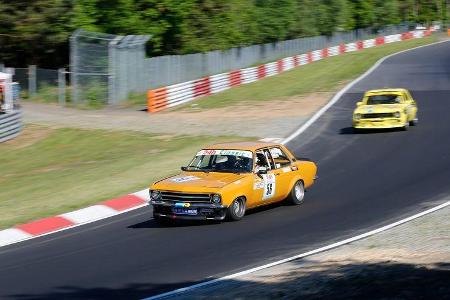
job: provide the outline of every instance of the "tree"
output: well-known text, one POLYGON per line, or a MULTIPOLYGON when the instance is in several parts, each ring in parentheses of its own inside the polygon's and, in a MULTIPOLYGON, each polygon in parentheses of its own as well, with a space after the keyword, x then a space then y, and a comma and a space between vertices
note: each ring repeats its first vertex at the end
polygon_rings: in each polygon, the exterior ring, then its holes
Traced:
POLYGON ((47 66, 62 66, 67 62, 68 52, 68 39, 73 29, 70 24, 70 20, 72 15, 72 1, 66 0, 8 1, 0 0, 0 53, 2 53, 2 59, 6 62, 14 62, 14 66, 25 66, 28 64, 37 64, 47 66))
POLYGON ((353 17, 353 18, 355 22, 355 28, 364 28, 372 26, 374 21, 374 8, 372 0, 351 0, 352 5, 353 17))
POLYGON ((295 0, 257 0, 255 3, 255 15, 257 24, 258 32, 256 40, 257 43, 264 43, 273 42, 285 39, 288 37, 291 30, 295 23, 296 5, 295 0))
POLYGON ((399 5, 397 0, 374 0, 374 20, 373 24, 375 28, 380 28, 386 26, 386 25, 397 24, 400 22, 399 9, 399 5))

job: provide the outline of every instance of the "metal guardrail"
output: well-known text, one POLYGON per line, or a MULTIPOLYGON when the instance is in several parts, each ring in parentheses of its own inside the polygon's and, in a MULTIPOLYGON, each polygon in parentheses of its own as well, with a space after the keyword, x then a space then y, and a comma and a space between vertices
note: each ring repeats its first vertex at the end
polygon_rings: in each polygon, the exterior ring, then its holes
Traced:
POLYGON ((19 135, 22 129, 22 114, 20 110, 14 110, 13 112, 0 114, 0 142, 4 142, 8 140, 12 139, 19 135))

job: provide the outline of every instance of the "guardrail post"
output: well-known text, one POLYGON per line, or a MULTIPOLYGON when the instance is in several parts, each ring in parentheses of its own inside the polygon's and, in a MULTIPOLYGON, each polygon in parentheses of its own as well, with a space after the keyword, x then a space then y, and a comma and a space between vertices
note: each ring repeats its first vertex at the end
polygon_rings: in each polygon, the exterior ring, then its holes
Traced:
POLYGON ((66 100, 66 78, 65 73, 66 75, 66 71, 64 68, 60 68, 59 70, 58 68, 58 101, 61 106, 65 106, 66 100))
POLYGON ((36 65, 30 65, 28 68, 28 91, 29 97, 35 96, 37 88, 36 75, 36 65))

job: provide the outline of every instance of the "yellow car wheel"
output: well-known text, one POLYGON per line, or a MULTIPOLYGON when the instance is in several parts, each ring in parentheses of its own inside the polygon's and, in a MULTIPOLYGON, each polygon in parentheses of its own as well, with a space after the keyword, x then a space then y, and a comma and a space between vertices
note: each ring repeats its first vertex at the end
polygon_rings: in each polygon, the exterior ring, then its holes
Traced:
POLYGON ((241 197, 234 200, 227 210, 227 216, 229 220, 233 221, 237 221, 243 218, 244 215, 246 210, 245 201, 246 200, 241 197))
POLYGON ((303 182, 300 180, 298 180, 294 185, 288 197, 291 203, 295 205, 299 205, 303 203, 304 201, 305 191, 303 182))
POLYGON ((402 130, 407 131, 408 130, 410 125, 409 121, 406 121, 405 125, 404 126, 403 128, 402 126, 402 130))

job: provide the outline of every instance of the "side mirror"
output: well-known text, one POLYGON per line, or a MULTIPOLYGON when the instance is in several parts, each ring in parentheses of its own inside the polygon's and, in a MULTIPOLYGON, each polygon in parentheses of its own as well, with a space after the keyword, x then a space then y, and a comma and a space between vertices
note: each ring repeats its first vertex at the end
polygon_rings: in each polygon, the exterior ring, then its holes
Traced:
POLYGON ((187 171, 187 167, 186 166, 182 166, 181 169, 183 171, 187 171))
POLYGON ((363 103, 362 101, 361 101, 356 103, 357 107, 358 107, 364 104, 363 103))
POLYGON ((267 169, 263 168, 265 169, 260 169, 256 172, 258 175, 267 174, 267 169))

